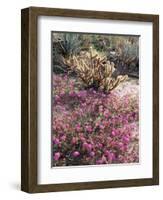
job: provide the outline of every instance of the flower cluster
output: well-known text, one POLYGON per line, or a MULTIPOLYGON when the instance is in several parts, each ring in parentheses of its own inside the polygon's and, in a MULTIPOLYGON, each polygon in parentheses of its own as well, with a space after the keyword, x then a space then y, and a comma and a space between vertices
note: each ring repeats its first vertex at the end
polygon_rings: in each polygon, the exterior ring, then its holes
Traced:
POLYGON ((123 90, 117 88, 111 94, 105 94, 102 92, 91 89, 83 90, 75 78, 71 78, 66 75, 53 75, 53 99, 52 114, 53 118, 52 122, 53 138, 53 165, 56 166, 85 165, 107 164, 118 163, 131 163, 139 161, 139 133, 138 131, 139 127, 138 120, 139 122, 138 85, 133 85, 127 82, 123 90))

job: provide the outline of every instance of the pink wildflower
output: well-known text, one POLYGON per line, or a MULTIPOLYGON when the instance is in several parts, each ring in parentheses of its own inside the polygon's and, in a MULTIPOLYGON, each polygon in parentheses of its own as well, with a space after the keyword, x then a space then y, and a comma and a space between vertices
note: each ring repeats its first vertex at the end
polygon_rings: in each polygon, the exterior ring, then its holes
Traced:
POLYGON ((58 161, 61 155, 60 152, 56 152, 54 155, 54 160, 57 161, 58 161))
POLYGON ((87 130, 90 134, 93 130, 92 127, 89 125, 88 125, 84 128, 86 128, 86 132, 87 130))
POLYGON ((62 135, 60 138, 61 141, 65 141, 66 139, 66 135, 62 135))
POLYGON ((72 144, 76 144, 78 140, 76 137, 73 137, 71 142, 72 144))
POLYGON ((92 145, 87 143, 88 142, 84 142, 83 144, 83 148, 87 150, 87 151, 91 151, 92 149, 92 145))
POLYGON ((88 154, 92 157, 96 156, 95 155, 95 152, 93 151, 92 151, 88 154))
POLYGON ((60 142, 58 138, 54 138, 53 141, 54 144, 58 145, 60 142))
POLYGON ((111 134, 112 136, 116 136, 116 131, 112 131, 111 134))
POLYGON ((73 154, 74 157, 77 157, 81 154, 77 151, 74 151, 73 154))

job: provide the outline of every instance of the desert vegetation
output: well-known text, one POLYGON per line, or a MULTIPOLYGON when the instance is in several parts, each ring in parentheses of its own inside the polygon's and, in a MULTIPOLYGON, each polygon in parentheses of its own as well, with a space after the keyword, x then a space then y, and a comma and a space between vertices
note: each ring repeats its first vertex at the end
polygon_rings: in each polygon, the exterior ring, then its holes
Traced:
POLYGON ((138 44, 139 38, 136 36, 125 36, 107 35, 87 34, 65 33, 59 33, 53 32, 52 39, 53 78, 52 91, 52 142, 53 166, 91 165, 102 164, 134 163, 139 161, 139 67, 138 44))

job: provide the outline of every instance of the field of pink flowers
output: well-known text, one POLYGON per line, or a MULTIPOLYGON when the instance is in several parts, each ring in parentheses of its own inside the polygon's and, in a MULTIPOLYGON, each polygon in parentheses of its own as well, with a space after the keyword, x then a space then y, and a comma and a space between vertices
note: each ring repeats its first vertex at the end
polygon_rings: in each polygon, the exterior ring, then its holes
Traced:
POLYGON ((84 90, 76 78, 71 78, 66 75, 59 75, 53 74, 53 86, 52 119, 53 143, 53 166, 91 165, 103 164, 132 163, 139 162, 139 86, 135 82, 127 81, 122 84, 109 94, 91 89, 84 90))

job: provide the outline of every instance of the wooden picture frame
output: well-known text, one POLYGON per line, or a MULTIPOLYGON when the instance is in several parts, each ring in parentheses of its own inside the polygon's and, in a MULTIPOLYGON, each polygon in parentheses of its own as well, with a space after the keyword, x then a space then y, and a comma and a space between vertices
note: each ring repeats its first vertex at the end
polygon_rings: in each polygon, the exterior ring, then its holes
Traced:
POLYGON ((159 15, 143 14, 139 14, 108 12, 80 10, 75 10, 52 8, 48 8, 30 7, 28 8, 22 9, 21 14, 21 86, 21 190, 29 193, 46 192, 65 191, 72 190, 95 189, 136 186, 159 185, 159 15), (106 20, 104 19, 144 22, 152 22, 153 26, 153 151, 153 177, 151 178, 106 181, 84 182, 79 182, 76 179, 76 183, 48 184, 42 185, 37 183, 38 172, 37 169, 37 141, 38 137, 37 128, 37 119, 38 115, 37 104, 37 68, 38 70, 37 61, 37 20, 39 16, 57 16, 92 19, 99 19, 106 20))

